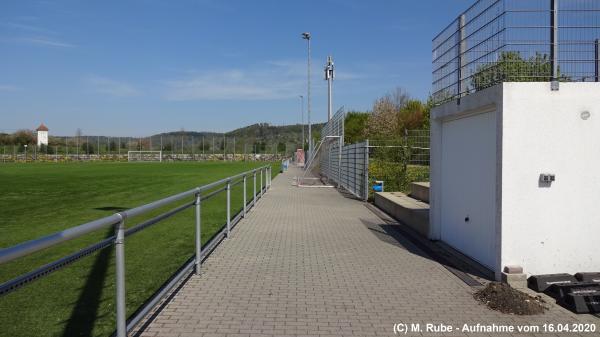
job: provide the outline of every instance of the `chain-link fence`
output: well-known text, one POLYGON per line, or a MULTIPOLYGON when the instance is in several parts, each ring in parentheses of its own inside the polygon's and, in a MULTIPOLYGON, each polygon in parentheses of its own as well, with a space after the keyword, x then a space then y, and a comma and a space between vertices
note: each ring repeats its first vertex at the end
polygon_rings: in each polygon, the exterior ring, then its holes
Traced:
POLYGON ((369 141, 369 168, 371 184, 375 181, 384 181, 385 191, 397 191, 408 192, 409 183, 419 181, 429 181, 430 147, 430 135, 429 130, 406 130, 403 137, 399 137, 395 139, 378 139, 369 141))
POLYGON ((406 130, 404 136, 393 139, 379 139, 369 140, 369 147, 372 149, 380 149, 378 150, 372 150, 371 152, 383 157, 387 155, 389 160, 403 160, 409 165, 429 166, 430 150, 430 135, 429 130, 406 130))
POLYGON ((555 90, 559 81, 600 81, 600 75, 600 0, 478 0, 433 39, 433 99, 438 103, 458 98, 502 82, 541 82, 552 81, 555 90))
POLYGON ((0 163, 44 161, 52 162, 87 161, 127 161, 129 151, 162 151, 163 158, 167 161, 220 160, 261 160, 266 161, 269 157, 276 161, 288 157, 297 146, 294 142, 269 140, 260 138, 250 139, 233 137, 178 136, 174 136, 128 137, 90 136, 85 135, 65 137, 50 136, 48 144, 37 145, 35 140, 29 131, 29 140, 14 139, 15 135, 0 133, 0 163))

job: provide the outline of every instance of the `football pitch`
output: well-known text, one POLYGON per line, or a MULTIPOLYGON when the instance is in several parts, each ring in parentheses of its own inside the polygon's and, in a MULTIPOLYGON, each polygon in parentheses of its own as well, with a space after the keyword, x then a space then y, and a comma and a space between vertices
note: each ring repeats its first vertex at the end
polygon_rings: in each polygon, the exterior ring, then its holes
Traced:
MULTIPOLYGON (((0 165, 0 247, 4 248, 49 234, 150 202, 264 165, 264 162, 204 162, 200 163, 124 163, 10 164, 0 165)), ((115 293, 114 246, 111 245, 6 295, 0 296, 0 336, 108 336, 115 330, 115 293)), ((192 207, 126 238, 125 250, 126 268, 127 311, 129 316, 152 295, 194 253, 194 211, 192 207)), ((113 235, 115 231, 110 227, 0 266, 0 282, 6 281, 113 235)), ((202 203, 202 242, 208 241, 226 222, 226 193, 222 192, 202 203)), ((232 216, 242 210, 243 188, 241 184, 231 187, 232 216)), ((191 200, 186 199, 146 215, 126 220, 127 228, 191 200)), ((246 197, 251 201, 253 185, 249 176, 246 197)), ((279 165, 275 164, 272 171, 274 177, 279 171, 279 165)))

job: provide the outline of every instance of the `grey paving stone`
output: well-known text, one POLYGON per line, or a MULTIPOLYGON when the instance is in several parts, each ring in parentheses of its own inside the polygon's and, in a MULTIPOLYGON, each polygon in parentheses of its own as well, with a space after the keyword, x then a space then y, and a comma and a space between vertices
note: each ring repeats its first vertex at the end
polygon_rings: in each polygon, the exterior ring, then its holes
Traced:
MULTIPOLYGON (((272 181, 272 188, 232 233, 205 262, 201 276, 192 276, 186 283, 138 335, 143 336, 348 336, 394 336, 393 327, 395 323, 441 323, 461 326, 466 323, 526 325, 549 323, 593 322, 600 328, 600 320, 589 316, 577 316, 555 306, 544 316, 518 317, 494 312, 479 304, 472 297, 473 290, 440 265, 406 241, 398 242, 375 225, 384 223, 359 201, 346 198, 332 188, 298 188, 291 185, 293 176, 301 172, 292 168, 272 181)), ((461 336, 479 336, 487 334, 466 334, 455 332, 446 335, 461 336)), ((424 331, 408 335, 445 335, 440 333, 429 334, 424 331)))

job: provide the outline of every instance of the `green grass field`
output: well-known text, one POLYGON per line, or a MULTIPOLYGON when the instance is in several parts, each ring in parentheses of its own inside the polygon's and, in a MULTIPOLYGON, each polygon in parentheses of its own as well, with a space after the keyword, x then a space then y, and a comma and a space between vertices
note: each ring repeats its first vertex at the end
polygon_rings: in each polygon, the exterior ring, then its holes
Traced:
MULTIPOLYGON (((28 240, 33 239, 126 209, 131 208, 229 176, 260 166, 265 163, 232 163, 208 162, 204 163, 81 163, 59 164, 12 164, 0 165, 0 247, 4 248, 28 240)), ((0 336, 106 336, 111 334, 115 327, 114 247, 110 246, 80 260, 65 268, 0 298, 0 336)), ((126 238, 126 282, 128 315, 132 313, 141 305, 194 253, 194 209, 190 208, 153 226, 126 238)), ((113 229, 106 229, 0 266, 0 283, 113 235, 113 229)), ((202 204, 202 241, 206 242, 226 222, 225 196, 223 192, 202 204)), ((232 216, 242 208, 242 184, 232 187, 232 216)), ((179 205, 183 201, 155 211, 143 217, 128 219, 127 227, 179 205)), ((249 178, 247 192, 250 201, 252 193, 252 179, 249 178)), ((273 175, 279 171, 279 166, 273 166, 273 175)))

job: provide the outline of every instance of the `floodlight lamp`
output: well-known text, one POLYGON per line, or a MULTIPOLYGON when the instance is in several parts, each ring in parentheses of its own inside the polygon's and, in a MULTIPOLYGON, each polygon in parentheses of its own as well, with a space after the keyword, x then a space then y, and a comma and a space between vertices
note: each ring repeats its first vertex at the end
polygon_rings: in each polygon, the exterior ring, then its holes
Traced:
POLYGON ((304 32, 303 34, 302 32, 302 38, 308 40, 310 40, 311 36, 312 35, 308 32, 304 32))

